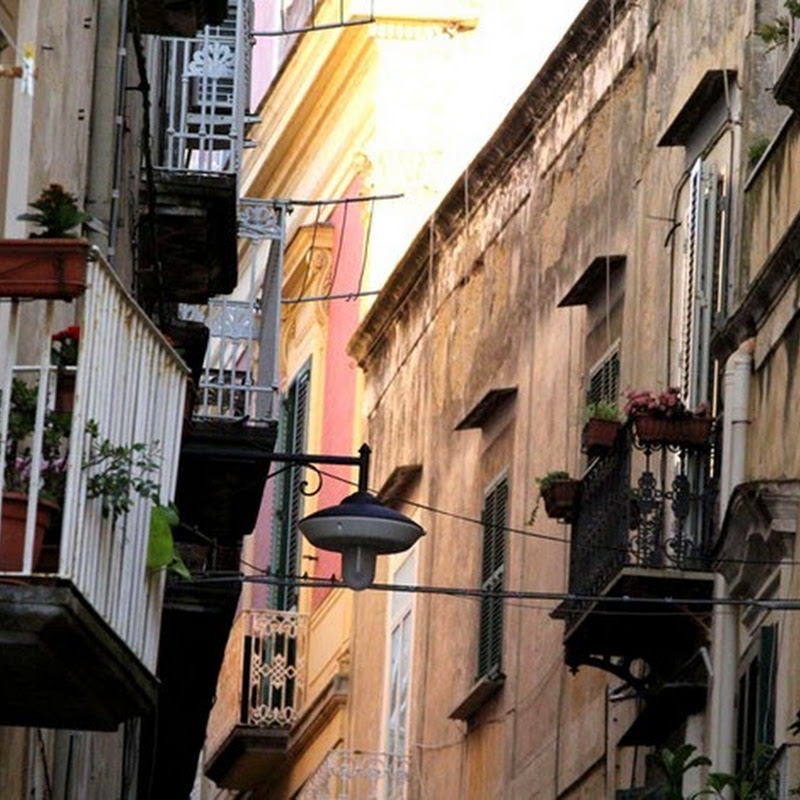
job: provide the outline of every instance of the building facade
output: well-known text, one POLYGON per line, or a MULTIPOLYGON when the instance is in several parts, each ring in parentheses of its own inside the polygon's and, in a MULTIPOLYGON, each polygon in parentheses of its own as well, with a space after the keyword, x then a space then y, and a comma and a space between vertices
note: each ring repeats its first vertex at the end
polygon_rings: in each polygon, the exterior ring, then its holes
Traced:
POLYGON ((248 4, 211 0, 185 3, 145 2, 5 3, 0 11, 0 256, 3 285, 0 306, 0 432, 4 455, 0 533, 0 609, 4 678, 0 701, 0 793, 4 797, 181 797, 192 791, 217 675, 241 588, 239 580, 207 581, 210 576, 238 570, 242 540, 254 527, 277 433, 276 341, 261 339, 261 321, 268 330, 279 308, 262 308, 253 274, 274 274, 283 239, 281 210, 240 202, 239 174, 247 109, 250 17, 248 4), (51 196, 68 201, 58 187, 74 198, 76 214, 65 234, 88 239, 26 238, 41 229, 20 217, 48 186, 51 196), (239 238, 257 254, 256 264, 239 279, 237 253, 239 238), (20 553, 14 553, 14 513, 22 528, 20 553), (153 507, 176 503, 180 522, 153 507))
MULTIPOLYGON (((800 781, 792 723, 798 707, 793 664, 797 489, 793 436, 796 315, 790 308, 798 262, 791 253, 797 211, 793 193, 795 18, 778 3, 588 2, 514 108, 411 243, 349 345, 365 374, 366 429, 376 451, 374 481, 389 490, 401 474, 407 479, 393 500, 428 531, 410 554, 383 563, 377 582, 424 587, 420 593, 366 592, 355 599, 352 653, 354 748, 370 751, 384 741, 409 760, 419 788, 408 796, 594 798, 649 797, 665 779, 658 760, 686 743, 711 760, 712 770, 774 782, 774 796, 783 796, 800 781), (630 390, 637 402, 610 446, 581 438, 590 404, 625 405, 630 390), (569 472, 578 495, 567 507, 544 506, 544 479, 551 470, 569 472), (701 428, 697 438, 673 432, 670 410, 678 397, 697 414, 683 414, 701 428), (649 390, 670 430, 648 431, 642 390, 649 390), (397 647, 400 606, 409 610, 408 646, 397 647)), ((695 767, 682 776, 684 797, 706 786, 707 769, 695 767)))

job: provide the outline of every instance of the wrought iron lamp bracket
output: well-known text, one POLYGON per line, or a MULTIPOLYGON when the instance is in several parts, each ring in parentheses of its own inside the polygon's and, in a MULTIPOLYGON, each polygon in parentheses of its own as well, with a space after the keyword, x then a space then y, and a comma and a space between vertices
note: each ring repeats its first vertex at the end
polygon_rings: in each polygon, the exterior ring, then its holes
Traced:
POLYGON ((369 472, 371 449, 365 442, 359 449, 359 456, 354 456, 296 453, 271 453, 270 457, 272 461, 286 464, 290 466, 302 466, 310 469, 316 474, 318 481, 317 487, 311 491, 307 490, 308 482, 303 480, 300 492, 306 496, 316 495, 321 489, 324 474, 318 465, 354 466, 358 467, 358 491, 363 492, 368 492, 369 472))

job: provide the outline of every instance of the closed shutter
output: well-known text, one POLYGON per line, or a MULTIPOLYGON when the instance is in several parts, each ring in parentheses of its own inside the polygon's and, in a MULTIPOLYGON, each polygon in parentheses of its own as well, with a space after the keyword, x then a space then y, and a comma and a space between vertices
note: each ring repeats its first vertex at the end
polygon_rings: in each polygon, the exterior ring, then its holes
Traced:
MULTIPOLYGON (((305 467, 297 465, 291 465, 277 477, 276 491, 273 565, 280 575, 294 576, 300 574, 300 535, 297 525, 303 514, 303 489, 305 467)), ((289 453, 303 453, 306 448, 308 410, 310 394, 310 365, 306 365, 288 388, 282 407, 280 440, 283 451, 289 453)), ((294 586, 279 586, 276 593, 276 608, 283 610, 295 609, 297 602, 297 592, 294 586)))
POLYGON ((756 736, 757 744, 773 745, 774 741, 776 703, 775 693, 776 687, 777 648, 776 625, 761 627, 760 632, 760 650, 759 654, 760 666, 758 677, 758 712, 756 736))
MULTIPOLYGON (((483 545, 481 587, 484 592, 501 592, 504 586, 508 494, 508 481, 503 477, 486 495, 482 514, 483 532, 483 545)), ((494 677, 500 673, 501 667, 503 628, 503 601, 501 597, 485 597, 481 597, 478 659, 478 678, 486 676, 494 677)))

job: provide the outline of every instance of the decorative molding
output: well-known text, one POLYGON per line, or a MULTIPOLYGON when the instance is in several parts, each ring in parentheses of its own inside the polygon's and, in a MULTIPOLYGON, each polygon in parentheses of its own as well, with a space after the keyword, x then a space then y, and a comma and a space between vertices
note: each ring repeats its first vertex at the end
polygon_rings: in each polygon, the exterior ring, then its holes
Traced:
POLYGON ((715 555, 719 570, 727 580, 733 597, 756 597, 781 560, 792 557, 794 539, 797 529, 798 507, 800 503, 800 480, 764 480, 741 484, 734 489, 727 509, 715 555))

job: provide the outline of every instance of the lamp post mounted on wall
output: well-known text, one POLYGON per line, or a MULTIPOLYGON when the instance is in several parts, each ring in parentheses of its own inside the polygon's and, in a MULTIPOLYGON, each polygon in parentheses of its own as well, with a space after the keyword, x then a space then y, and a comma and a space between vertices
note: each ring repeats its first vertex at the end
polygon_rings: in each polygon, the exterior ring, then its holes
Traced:
POLYGON ((425 532, 422 527, 401 513, 384 505, 368 489, 370 447, 363 443, 357 456, 342 456, 299 454, 273 454, 272 460, 316 468, 320 464, 359 466, 358 491, 344 498, 339 505, 318 510, 299 521, 298 528, 316 548, 342 553, 342 575, 345 585, 356 590, 367 588, 374 580, 377 555, 401 552, 411 547, 425 532))

